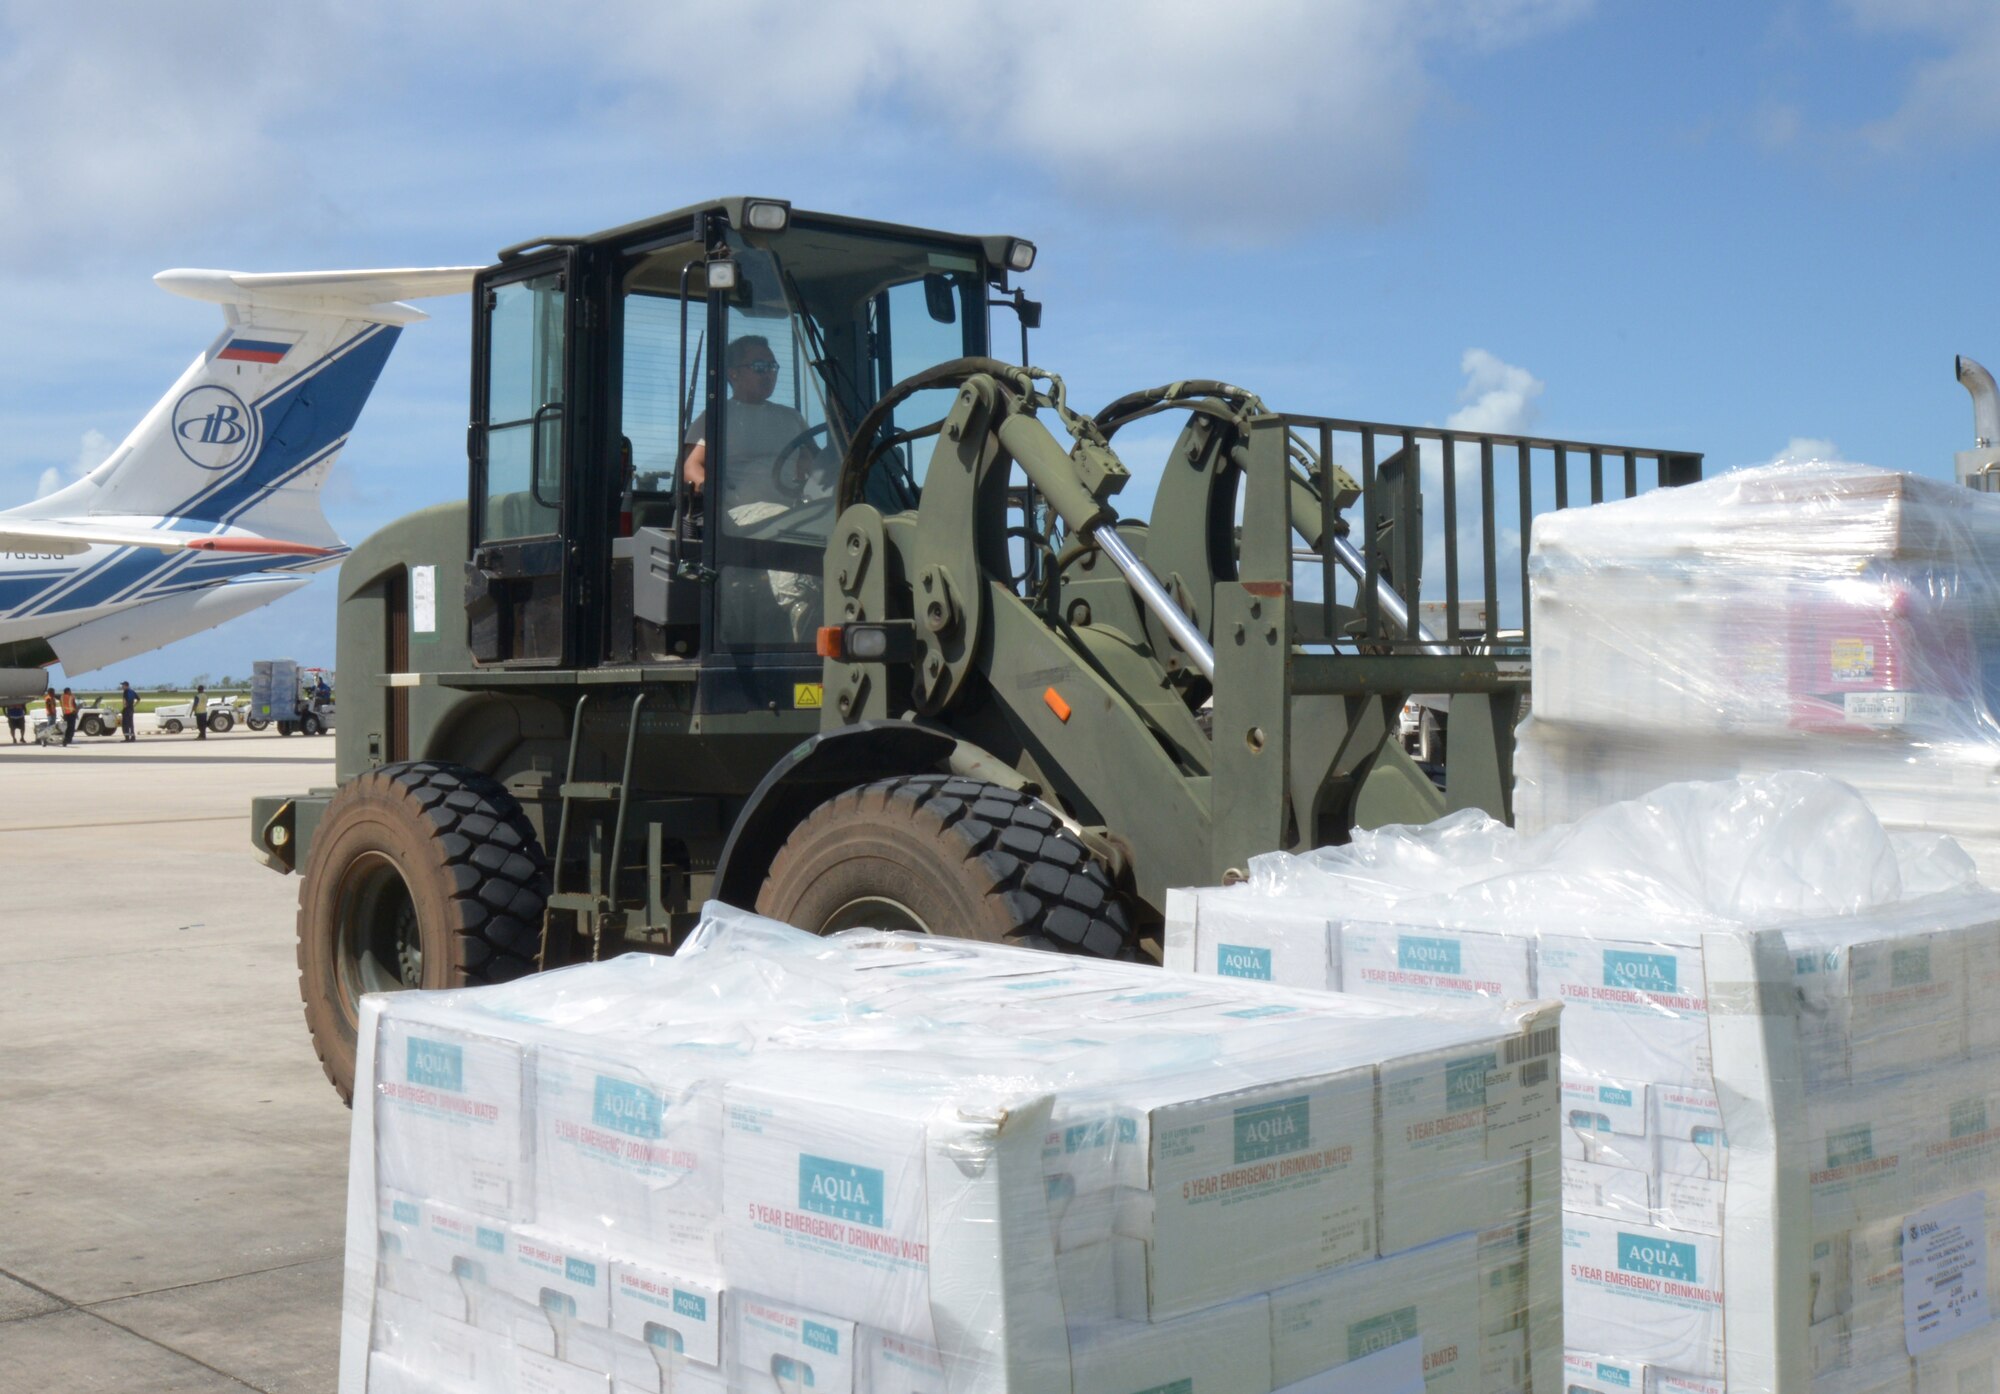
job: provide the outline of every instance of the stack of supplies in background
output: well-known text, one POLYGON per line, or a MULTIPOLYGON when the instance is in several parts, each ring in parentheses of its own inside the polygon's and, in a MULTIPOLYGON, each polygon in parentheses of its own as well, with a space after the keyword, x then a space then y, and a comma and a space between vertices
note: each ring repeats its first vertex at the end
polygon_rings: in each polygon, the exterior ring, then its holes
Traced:
POLYGON ((1207 973, 1260 976, 1410 1003, 1548 998, 1562 1002, 1564 1286, 1571 1389, 1728 1389, 1733 1394, 1949 1392, 2000 1387, 2000 1329, 1988 1324, 1984 1281, 1990 1229, 1999 1227, 2000 1120, 2000 897, 1979 887, 1968 858, 1943 837, 1887 832, 1853 789, 1813 774, 1670 787, 1531 837, 1476 814, 1357 835, 1349 846, 1255 860, 1246 886, 1175 893, 1168 921, 1168 964, 1207 973), (1911 1233, 1933 1253, 1918 1290, 1905 1283, 1911 1233))
POLYGON ((823 939, 713 905, 693 942, 673 959, 639 955, 469 991, 370 997, 365 1001, 351 1181, 343 1394, 388 1390, 653 1394, 810 1390, 817 1394, 1130 1394, 1167 1389, 1192 1394, 1494 1394, 1554 1387, 1560 1379, 1558 1008, 1541 1002, 1408 1005, 1194 977, 964 941, 858 931, 823 939))
POLYGON ((1807 769, 1842 779, 1859 789, 1889 828, 1946 832, 1960 841, 1988 880, 2000 884, 2000 736, 1992 699, 2000 670, 2000 498, 1947 482, 1846 464, 1803 463, 1763 467, 1615 503, 1545 514, 1534 521, 1531 558, 1532 717, 1519 731, 1514 812, 1521 829, 1534 832, 1675 781, 1807 769))

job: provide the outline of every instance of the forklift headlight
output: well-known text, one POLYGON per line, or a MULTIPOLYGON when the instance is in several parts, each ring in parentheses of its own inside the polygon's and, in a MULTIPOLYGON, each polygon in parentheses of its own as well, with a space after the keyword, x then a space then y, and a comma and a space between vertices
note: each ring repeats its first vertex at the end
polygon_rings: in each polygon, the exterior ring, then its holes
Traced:
POLYGON ((725 291, 734 289, 737 284, 737 267, 734 261, 726 258, 722 258, 706 262, 706 280, 708 289, 725 291))
POLYGON ((915 653, 915 632, 913 622, 904 621, 864 622, 824 627, 817 630, 816 651, 820 657, 849 662, 909 662, 915 653))
POLYGON ((885 656, 889 648, 887 632, 879 628, 867 626, 853 626, 844 635, 844 646, 852 659, 863 661, 877 661, 885 656))
POLYGON ((1009 269, 1015 272, 1025 272, 1031 269, 1036 257, 1036 246, 1031 242, 1020 239, 1015 239, 1009 242, 1006 252, 1006 262, 1009 269))
POLYGON ((771 201, 752 201, 745 204, 744 215, 746 225, 751 229, 767 232, 783 231, 789 222, 789 207, 786 203, 771 201))

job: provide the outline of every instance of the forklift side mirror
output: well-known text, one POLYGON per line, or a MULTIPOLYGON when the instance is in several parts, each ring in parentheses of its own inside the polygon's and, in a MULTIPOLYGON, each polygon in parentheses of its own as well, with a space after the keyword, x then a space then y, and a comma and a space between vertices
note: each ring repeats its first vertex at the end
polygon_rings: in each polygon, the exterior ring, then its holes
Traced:
POLYGON ((927 311, 934 321, 945 324, 955 323, 957 317, 956 300, 950 279, 940 273, 929 273, 924 276, 922 281, 927 311))

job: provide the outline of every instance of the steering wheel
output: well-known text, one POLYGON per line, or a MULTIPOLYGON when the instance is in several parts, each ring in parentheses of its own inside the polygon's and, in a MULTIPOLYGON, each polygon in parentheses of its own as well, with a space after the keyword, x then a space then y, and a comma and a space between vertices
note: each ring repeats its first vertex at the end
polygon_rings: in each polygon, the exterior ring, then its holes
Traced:
POLYGON ((772 466, 772 481, 775 488, 789 495, 802 494, 819 451, 808 449, 815 437, 825 437, 828 433, 828 423, 822 423, 807 428, 790 439, 775 453, 772 466))

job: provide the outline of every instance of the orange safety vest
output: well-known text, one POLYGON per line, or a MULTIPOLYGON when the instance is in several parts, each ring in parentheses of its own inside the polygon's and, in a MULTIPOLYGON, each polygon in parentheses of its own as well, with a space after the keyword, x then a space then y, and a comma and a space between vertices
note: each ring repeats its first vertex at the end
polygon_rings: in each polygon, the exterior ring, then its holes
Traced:
POLYGON ((66 716, 73 715, 77 712, 77 703, 74 694, 66 692, 61 697, 62 714, 66 716))

